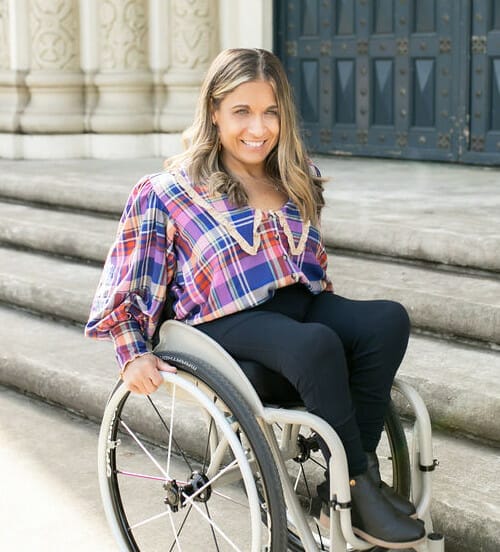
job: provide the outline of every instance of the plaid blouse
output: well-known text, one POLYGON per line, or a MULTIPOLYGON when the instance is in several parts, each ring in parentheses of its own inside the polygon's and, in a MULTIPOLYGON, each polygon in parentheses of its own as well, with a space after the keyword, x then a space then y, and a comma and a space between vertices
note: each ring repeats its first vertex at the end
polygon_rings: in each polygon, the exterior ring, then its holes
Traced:
POLYGON ((314 294, 333 289, 326 272, 327 257, 318 228, 302 221, 298 208, 289 200, 281 209, 268 212, 246 206, 241 208, 233 206, 225 195, 210 197, 205 186, 192 183, 183 171, 175 175, 165 172, 144 177, 132 190, 119 223, 116 239, 109 252, 91 309, 90 317, 85 329, 86 335, 98 339, 112 339, 121 369, 134 358, 150 351, 150 343, 161 316, 168 294, 172 304, 175 318, 192 326, 259 305, 272 297, 276 289, 301 282, 314 294))

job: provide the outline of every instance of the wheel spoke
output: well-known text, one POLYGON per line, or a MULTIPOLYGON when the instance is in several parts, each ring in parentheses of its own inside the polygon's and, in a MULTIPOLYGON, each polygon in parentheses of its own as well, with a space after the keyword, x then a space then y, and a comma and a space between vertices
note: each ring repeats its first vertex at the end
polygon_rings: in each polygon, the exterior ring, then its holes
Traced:
POLYGON ((212 490, 212 494, 214 494, 226 500, 230 501, 239 506, 245 509, 249 509, 248 505, 242 503, 226 494, 219 492, 221 491, 216 491, 212 490))
MULTIPOLYGON (((211 530, 217 552, 220 552, 217 539, 214 528, 215 527, 211 526, 211 530)), ((208 507, 207 503, 205 503, 205 509, 208 517, 211 519, 211 516, 208 507)))
POLYGON ((299 470, 298 470, 294 485, 294 491, 297 491, 297 489, 300 479, 303 474, 302 470, 299 467, 299 470))
MULTIPOLYGON (((153 480, 158 481, 164 482, 166 481, 165 477, 163 477, 148 475, 140 473, 117 469, 116 474, 125 476, 129 477, 133 477, 141 479, 153 480)), ((186 482, 182 482, 178 480, 175 480, 179 483, 183 484, 186 482)))
POLYGON ((130 530, 132 530, 142 526, 146 524, 156 520, 167 515, 168 515, 169 512, 162 512, 159 514, 157 514, 148 518, 144 519, 144 520, 129 526, 130 530))
POLYGON ((309 459, 318 466, 322 468, 322 469, 326 471, 327 470, 327 466, 326 466, 320 462, 315 459, 311 457, 309 459))
POLYGON ((179 542, 178 537, 179 537, 179 533, 177 533, 174 523, 172 513, 170 506, 167 506, 168 510, 168 514, 174 536, 174 541, 177 546, 178 550, 181 551, 182 549, 179 542))
POLYGON ((308 480, 303 466, 301 463, 299 473, 303 473, 302 474, 306 488, 307 494, 309 498, 309 500, 312 500, 312 494, 311 494, 309 485, 308 480))
POLYGON ((232 548, 238 552, 242 552, 225 534, 211 518, 209 518, 197 504, 193 502, 192 505, 198 512, 213 528, 232 548))
MULTIPOLYGON (((150 404, 157 415, 161 423, 165 429, 170 438, 172 432, 171 431, 164 419, 158 408, 154 403, 150 396, 147 394, 147 398, 150 404)), ((172 435, 172 440, 177 450, 187 465, 190 471, 193 471, 192 467, 188 459, 184 453, 182 449, 174 437, 172 435)))
MULTIPOLYGON (((189 515, 192 509, 192 505, 190 505, 186 514, 184 517, 182 522, 177 533, 177 537, 179 537, 183 529, 189 515)), ((175 544, 175 541, 173 542, 169 550, 169 552, 173 552, 172 551, 176 543, 175 544)))
POLYGON ((171 403, 170 431, 169 434, 168 452, 167 457, 167 473, 170 473, 170 466, 172 451, 172 442, 174 427, 174 416, 176 396, 176 390, 177 386, 174 384, 173 389, 171 403))
POLYGON ((209 430, 208 433, 207 438, 207 442, 205 452, 203 459, 202 472, 204 473, 205 471, 208 458, 209 451, 210 445, 211 434, 213 426, 213 422, 214 422, 213 418, 210 418, 209 430))
POLYGON ((128 426, 123 420, 120 420, 120 424, 124 427, 129 434, 143 451, 146 455, 154 464, 160 471, 164 476, 169 482, 170 478, 165 471, 158 462, 146 448, 132 430, 128 426))

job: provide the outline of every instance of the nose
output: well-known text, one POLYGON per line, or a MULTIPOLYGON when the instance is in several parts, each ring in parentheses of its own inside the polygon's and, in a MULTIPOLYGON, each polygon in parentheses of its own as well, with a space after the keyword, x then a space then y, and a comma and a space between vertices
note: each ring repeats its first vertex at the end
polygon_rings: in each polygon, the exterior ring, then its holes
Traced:
POLYGON ((259 115, 256 115, 250 119, 248 130, 251 132, 253 136, 257 137, 261 137, 265 132, 265 122, 263 117, 259 115))

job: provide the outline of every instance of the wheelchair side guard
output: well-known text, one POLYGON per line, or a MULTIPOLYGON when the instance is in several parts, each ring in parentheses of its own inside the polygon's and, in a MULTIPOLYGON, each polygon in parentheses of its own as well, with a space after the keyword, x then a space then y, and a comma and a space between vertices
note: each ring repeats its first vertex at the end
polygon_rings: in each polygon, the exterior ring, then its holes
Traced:
MULTIPOLYGON (((330 519, 330 550, 346 550, 346 542, 357 550, 366 550, 374 546, 355 536, 352 530, 350 507, 351 500, 347 462, 344 447, 339 437, 332 427, 321 418, 304 410, 298 410, 278 409, 265 407, 263 419, 270 426, 274 423, 299 425, 305 425, 322 437, 329 448, 331 453, 329 468, 330 474, 330 496, 335 498, 332 507, 330 519)), ((288 477, 286 468, 273 432, 269 430, 265 432, 277 460, 287 505, 290 511, 306 552, 317 552, 318 548, 310 529, 304 521, 300 511, 300 507, 292 485, 288 477)))
POLYGON ((425 404, 415 389, 405 382, 396 379, 393 386, 395 390, 402 394, 409 403, 415 415, 412 443, 412 475, 411 479, 412 485, 412 497, 415 504, 419 518, 426 521, 426 528, 428 532, 432 532, 432 523, 429 514, 432 492, 432 473, 438 463, 433 454, 432 445, 432 430, 431 421, 425 404))
POLYGON ((430 511, 432 495, 432 476, 435 469, 439 464, 438 460, 434 458, 432 446, 432 426, 428 411, 422 398, 411 385, 396 378, 393 388, 400 393, 409 403, 415 415, 415 420, 413 428, 411 455, 411 494, 416 507, 418 517, 424 521, 427 535, 426 541, 415 549, 419 552, 444 552, 444 536, 434 532, 430 511))
POLYGON ((263 416, 263 405, 254 388, 234 359, 214 340, 202 332, 193 327, 175 320, 168 320, 162 324, 159 334, 159 341, 153 352, 168 351, 172 353, 187 353, 209 363, 228 379, 238 390, 243 396, 254 413, 258 418, 263 416))

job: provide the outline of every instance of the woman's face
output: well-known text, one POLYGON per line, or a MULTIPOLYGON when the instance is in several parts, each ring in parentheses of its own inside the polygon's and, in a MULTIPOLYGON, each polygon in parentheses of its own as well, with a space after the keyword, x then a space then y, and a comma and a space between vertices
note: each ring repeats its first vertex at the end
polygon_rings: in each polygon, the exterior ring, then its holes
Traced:
POLYGON ((263 169, 266 158, 278 142, 280 127, 278 108, 273 88, 268 82, 258 80, 242 84, 226 96, 220 103, 217 110, 213 111, 213 121, 218 127, 219 135, 222 148, 222 157, 225 167, 235 174, 263 169))

